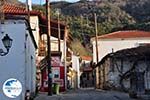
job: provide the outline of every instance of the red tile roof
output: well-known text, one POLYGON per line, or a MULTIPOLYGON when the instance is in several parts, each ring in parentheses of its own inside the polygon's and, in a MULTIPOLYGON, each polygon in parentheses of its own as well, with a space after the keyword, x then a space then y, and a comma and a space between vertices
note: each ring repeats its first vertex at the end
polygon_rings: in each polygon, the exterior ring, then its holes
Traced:
MULTIPOLYGON (((25 7, 18 5, 7 3, 6 2, 3 6, 3 11, 6 16, 11 16, 16 15, 14 16, 19 15, 23 15, 24 16, 28 14, 28 12, 27 12, 25 7)), ((46 33, 47 27, 45 27, 47 23, 46 16, 43 15, 40 11, 32 10, 31 12, 30 10, 30 15, 34 15, 39 17, 40 31, 41 34, 46 33)), ((53 20, 51 20, 51 29, 52 27, 51 31, 52 33, 56 33, 57 31, 58 24, 57 21, 53 20)), ((66 25, 62 23, 60 23, 60 28, 63 29, 64 29, 66 25)), ((64 33, 64 31, 61 31, 61 32, 62 35, 61 36, 62 39, 63 37, 64 33)), ((57 36, 57 34, 52 34, 53 36, 57 36)))
MULTIPOLYGON (((7 3, 5 3, 3 7, 3 12, 7 15, 27 15, 27 12, 25 7, 18 5, 7 3)), ((39 16, 40 20, 45 21, 46 21, 46 16, 43 15, 40 11, 32 10, 31 12, 30 10, 30 15, 34 15, 39 16)), ((57 21, 53 20, 51 20, 52 24, 56 24, 57 26, 57 21)), ((59 23, 63 26, 66 26, 62 23, 59 23)))
MULTIPOLYGON (((132 31, 120 31, 107 34, 99 36, 98 35, 98 39, 108 39, 121 38, 132 38, 145 37, 150 37, 150 32, 140 31, 134 30, 132 31)), ((94 39, 94 38, 93 37, 93 39, 94 39)))
MULTIPOLYGON (((16 4, 5 3, 3 7, 3 12, 6 14, 21 15, 26 15, 27 13, 26 8, 21 6, 15 5, 16 4)), ((33 15, 40 15, 40 12, 38 11, 30 11, 30 14, 33 15)))
POLYGON ((81 56, 82 60, 84 60, 91 61, 92 59, 92 57, 90 56, 81 56))

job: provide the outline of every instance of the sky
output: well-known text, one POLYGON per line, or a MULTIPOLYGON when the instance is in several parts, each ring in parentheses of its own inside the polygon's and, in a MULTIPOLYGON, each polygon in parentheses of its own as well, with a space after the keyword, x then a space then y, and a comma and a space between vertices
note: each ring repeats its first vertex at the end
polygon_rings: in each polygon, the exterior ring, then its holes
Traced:
MULTIPOLYGON (((46 0, 32 0, 32 3, 37 4, 41 4, 45 3, 46 0)), ((80 0, 49 0, 50 2, 53 1, 65 1, 72 2, 76 2, 80 0)), ((18 1, 24 2, 27 0, 20 0, 18 1)))

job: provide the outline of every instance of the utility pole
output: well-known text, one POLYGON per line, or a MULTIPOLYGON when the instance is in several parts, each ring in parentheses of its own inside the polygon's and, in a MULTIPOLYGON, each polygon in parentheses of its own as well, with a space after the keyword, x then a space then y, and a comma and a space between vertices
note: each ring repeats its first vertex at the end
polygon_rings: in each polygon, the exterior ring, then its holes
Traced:
POLYGON ((57 17, 58 23, 58 50, 60 53, 61 44, 60 40, 61 42, 61 36, 60 23, 60 9, 57 9, 57 15, 58 19, 57 17))
POLYGON ((98 64, 99 59, 98 58, 98 37, 97 33, 98 35, 97 22, 97 17, 96 13, 94 13, 95 21, 95 35, 96 47, 96 60, 98 64))
POLYGON ((30 24, 30 13, 29 4, 29 0, 26 0, 26 8, 27 14, 27 18, 30 24))
MULTIPOLYGON (((95 36, 96 50, 96 58, 97 64, 99 60, 98 55, 98 34, 97 21, 97 17, 96 13, 94 13, 95 25, 95 36)), ((96 82, 95 87, 97 87, 98 77, 99 79, 99 87, 101 83, 101 77, 100 68, 98 67, 95 69, 96 71, 95 75, 96 74, 95 76, 96 80, 95 84, 96 82), (99 78, 98 76, 99 74, 99 78)))
POLYGON ((67 90, 67 66, 66 61, 67 63, 66 59, 67 55, 67 50, 66 52, 67 48, 67 43, 68 31, 68 27, 69 26, 65 27, 64 34, 64 61, 65 73, 64 78, 65 76, 65 90, 67 90))
POLYGON ((48 96, 52 96, 52 74, 51 61, 51 41, 50 43, 51 38, 50 40, 51 35, 51 31, 50 18, 50 7, 49 0, 46 0, 46 11, 47 25, 47 50, 48 48, 47 53, 47 57, 48 71, 48 96))

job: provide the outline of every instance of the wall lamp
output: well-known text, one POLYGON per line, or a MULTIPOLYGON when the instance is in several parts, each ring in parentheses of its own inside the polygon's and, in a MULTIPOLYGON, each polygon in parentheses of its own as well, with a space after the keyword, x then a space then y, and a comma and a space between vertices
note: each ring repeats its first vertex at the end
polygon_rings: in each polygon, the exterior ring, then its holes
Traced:
POLYGON ((4 56, 8 54, 9 53, 9 49, 10 49, 12 45, 12 41, 13 41, 8 35, 7 33, 2 40, 2 42, 7 51, 5 52, 6 51, 2 51, 4 50, 0 48, 0 56, 4 56))

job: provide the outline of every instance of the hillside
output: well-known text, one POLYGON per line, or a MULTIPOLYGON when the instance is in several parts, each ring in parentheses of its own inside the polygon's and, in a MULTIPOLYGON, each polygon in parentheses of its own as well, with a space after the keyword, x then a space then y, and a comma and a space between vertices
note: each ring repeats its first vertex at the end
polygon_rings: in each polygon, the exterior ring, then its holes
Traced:
MULTIPOLYGON (((91 21, 93 20, 92 17, 92 13, 95 12, 97 13, 98 17, 98 22, 103 25, 104 22, 107 22, 111 24, 111 25, 115 23, 118 24, 119 22, 119 26, 121 23, 123 26, 127 24, 137 23, 141 23, 146 22, 150 20, 150 0, 96 0, 90 1, 86 0, 82 0, 80 1, 75 3, 59 2, 51 3, 52 10, 53 9, 60 8, 62 12, 62 14, 66 16, 66 15, 74 17, 74 16, 79 17, 81 16, 79 15, 83 15, 84 17, 88 16, 91 21)), ((115 27, 117 27, 116 24, 115 27)))
MULTIPOLYGON (((123 30, 141 30, 150 31, 150 0, 89 0, 91 1, 85 0, 80 0, 79 2, 71 3, 65 1, 55 2, 51 2, 51 16, 53 19, 57 19, 56 9, 61 9, 61 14, 60 16, 62 21, 68 24, 70 28, 70 30, 75 41, 76 39, 80 40, 84 47, 85 46, 89 50, 91 46, 90 43, 90 37, 95 36, 95 34, 94 13, 98 14, 97 15, 98 29, 98 34, 106 34, 114 31, 123 30)), ((44 5, 35 5, 34 4, 33 9, 39 10, 45 13, 45 9, 44 5)), ((17 3, 17 0, 6 0, 8 1, 17 3)))

